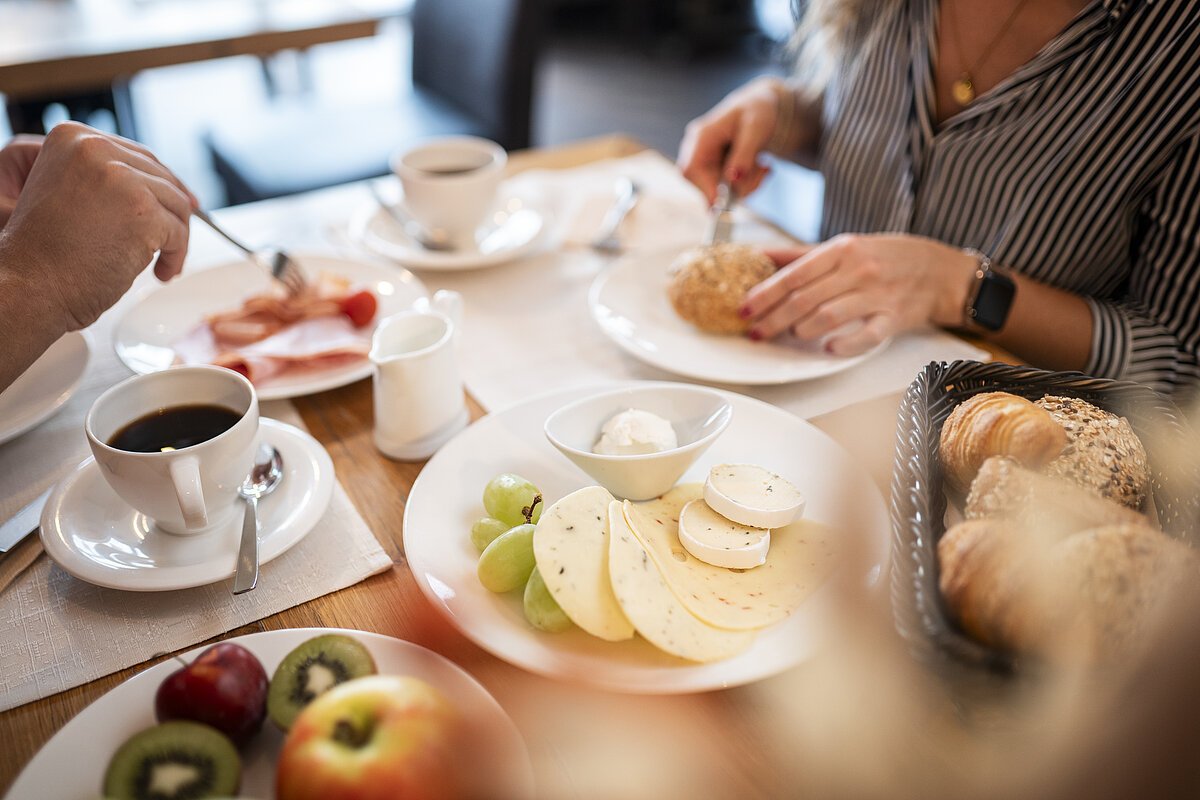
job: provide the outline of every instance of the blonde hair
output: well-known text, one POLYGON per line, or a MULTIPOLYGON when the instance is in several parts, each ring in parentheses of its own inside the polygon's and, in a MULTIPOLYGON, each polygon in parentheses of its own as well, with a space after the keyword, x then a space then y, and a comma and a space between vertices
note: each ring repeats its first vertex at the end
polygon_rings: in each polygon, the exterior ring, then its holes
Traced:
POLYGON ((904 0, 792 0, 799 23, 790 47, 796 59, 797 72, 807 90, 815 94, 823 90, 835 72, 852 67, 854 53, 869 43, 879 26, 875 24, 890 9, 904 0))

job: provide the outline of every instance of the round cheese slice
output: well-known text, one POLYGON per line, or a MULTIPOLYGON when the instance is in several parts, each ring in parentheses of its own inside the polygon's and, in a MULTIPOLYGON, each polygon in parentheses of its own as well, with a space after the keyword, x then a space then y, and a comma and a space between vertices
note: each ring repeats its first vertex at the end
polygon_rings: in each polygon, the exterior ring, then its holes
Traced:
POLYGON ((679 519, 678 536, 681 544, 692 556, 710 565, 733 569, 751 569, 765 563, 770 545, 770 530, 747 526, 736 523, 718 514, 703 500, 694 500, 683 507, 679 519))
POLYGON ((750 527, 773 529, 789 525, 802 515, 806 500, 797 488, 778 475, 756 465, 722 464, 711 469, 704 488, 704 499, 714 511, 732 521, 750 527))

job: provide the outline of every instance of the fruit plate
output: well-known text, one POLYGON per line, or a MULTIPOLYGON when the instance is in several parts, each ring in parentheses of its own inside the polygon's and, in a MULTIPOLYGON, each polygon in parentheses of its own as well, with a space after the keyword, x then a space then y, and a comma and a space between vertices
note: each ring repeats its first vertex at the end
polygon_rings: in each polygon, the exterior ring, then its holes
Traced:
POLYGON ((1186 539, 1200 517, 1200 501, 1193 488, 1200 483, 1200 475, 1179 476, 1161 468, 1172 460, 1160 450, 1162 441, 1193 441, 1185 417, 1171 401, 1140 384, 1089 377, 1077 372, 1055 372, 998 363, 957 362, 928 364, 909 387, 900 408, 892 484, 891 514, 894 533, 892 591, 895 624, 915 656, 931 667, 963 676, 970 672, 1011 673, 1015 665, 1012 656, 975 642, 960 630, 941 601, 936 547, 944 532, 947 502, 937 453, 942 425, 959 403, 980 392, 1005 391, 1035 401, 1048 394, 1079 398, 1111 412, 1125 416, 1146 447, 1152 474, 1153 507, 1164 530, 1186 539))
POLYGON ((780 385, 819 378, 852 368, 886 348, 889 340, 856 357, 839 357, 825 353, 819 343, 806 343, 788 336, 765 342, 754 342, 745 337, 704 333, 686 322, 675 313, 667 297, 668 268, 680 251, 673 249, 634 254, 619 260, 595 279, 589 293, 590 313, 603 332, 624 351, 651 366, 704 382, 743 385, 780 385))
MULTIPOLYGON (((340 633, 353 637, 369 649, 381 674, 409 675, 426 681, 444 693, 449 701, 492 734, 484 756, 490 769, 500 770, 498 786, 512 786, 511 797, 528 797, 534 794, 533 771, 523 739, 507 713, 475 679, 447 659, 418 645, 383 635, 357 631, 319 628, 269 631, 228 639, 255 653, 270 676, 284 656, 301 643, 317 635, 340 633)), ((23 770, 6 796, 7 800, 59 797, 98 797, 105 769, 114 752, 129 736, 155 724, 154 701, 159 684, 181 664, 169 659, 134 676, 89 705, 50 739, 23 770)), ((261 733, 242 751, 243 769, 240 797, 266 799, 274 797, 274 767, 284 736, 268 719, 261 733)), ((207 645, 182 654, 181 659, 191 662, 207 645)))
MULTIPOLYGON (((466 636, 498 657, 534 673, 614 691, 653 694, 701 692, 748 683, 776 674, 805 660, 817 643, 820 624, 833 596, 826 584, 786 620, 760 632, 751 648, 731 659, 705 664, 687 662, 662 653, 640 638, 616 643, 595 639, 578 628, 555 634, 536 631, 525 620, 520 591, 498 596, 480 584, 476 570, 479 554, 470 541, 471 524, 484 514, 480 498, 484 485, 497 474, 511 471, 532 480, 550 502, 595 482, 556 451, 543 435, 543 423, 551 413, 568 403, 621 385, 609 385, 548 393, 482 418, 441 449, 422 470, 409 496, 404 519, 404 542, 407 562, 426 596, 466 636)), ((683 477, 681 482, 702 481, 710 467, 721 462, 762 464, 793 482, 809 498, 804 518, 849 530, 855 522, 865 538, 859 550, 869 556, 863 579, 878 582, 888 555, 888 524, 882 496, 870 478, 840 446, 806 422, 778 408, 738 394, 722 393, 733 406, 733 418, 727 430, 683 477)), ((655 386, 651 383, 631 383, 624 386, 655 386)))

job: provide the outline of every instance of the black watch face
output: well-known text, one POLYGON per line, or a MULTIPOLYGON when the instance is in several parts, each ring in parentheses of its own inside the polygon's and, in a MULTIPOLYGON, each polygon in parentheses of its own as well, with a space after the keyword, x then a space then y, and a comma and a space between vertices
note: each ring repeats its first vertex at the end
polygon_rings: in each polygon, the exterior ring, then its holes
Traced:
POLYGON ((971 315, 975 323, 986 329, 994 331, 1001 329, 1007 318, 1012 305, 1016 290, 1015 283, 1008 277, 993 271, 988 271, 984 275, 971 310, 971 315))

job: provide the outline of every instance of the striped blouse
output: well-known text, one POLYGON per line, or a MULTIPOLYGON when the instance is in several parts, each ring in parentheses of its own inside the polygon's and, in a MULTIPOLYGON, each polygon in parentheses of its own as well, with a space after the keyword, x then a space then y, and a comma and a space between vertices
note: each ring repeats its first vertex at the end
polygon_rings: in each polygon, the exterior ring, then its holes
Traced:
POLYGON ((880 21, 880 37, 826 92, 820 160, 826 182, 822 238, 845 232, 907 232, 982 251, 999 264, 1087 298, 1094 322, 1088 373, 1140 381, 1165 392, 1200 383, 1200 4, 1181 0, 1095 0, 1031 61, 942 125, 934 123, 934 77, 938 0, 905 0, 880 21))

